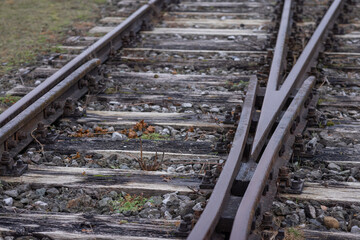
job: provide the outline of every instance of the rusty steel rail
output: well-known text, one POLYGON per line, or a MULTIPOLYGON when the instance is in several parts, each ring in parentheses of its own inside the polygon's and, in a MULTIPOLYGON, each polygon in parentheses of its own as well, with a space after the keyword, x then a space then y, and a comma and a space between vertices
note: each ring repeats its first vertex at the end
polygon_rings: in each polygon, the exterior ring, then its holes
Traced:
POLYGON ((160 13, 168 4, 178 2, 178 0, 151 0, 141 7, 114 29, 85 50, 37 87, 0 115, 0 175, 20 175, 26 167, 20 162, 15 164, 12 158, 29 144, 33 139, 33 132, 40 132, 44 135, 43 124, 50 124, 63 114, 67 104, 70 99, 77 99, 84 95, 89 90, 91 85, 97 85, 100 78, 98 69, 94 69, 100 64, 106 61, 110 55, 125 45, 126 42, 130 42, 135 39, 137 33, 141 30, 150 28, 152 19, 160 13), (38 123, 41 123, 37 130, 35 128, 38 123))
POLYGON ((252 76, 249 82, 248 88, 242 112, 231 149, 225 165, 209 200, 207 206, 201 216, 188 238, 192 240, 203 239, 210 239, 220 218, 221 214, 230 195, 231 187, 234 180, 240 168, 242 157, 245 149, 247 137, 249 132, 255 104, 256 94, 258 87, 257 76, 252 76))
POLYGON ((62 80, 68 76, 83 64, 89 60, 95 58, 100 59, 102 63, 107 60, 110 54, 115 52, 123 46, 123 42, 128 40, 134 37, 136 33, 145 28, 148 28, 154 15, 158 15, 159 13, 164 7, 173 2, 177 2, 177 0, 148 0, 150 1, 132 14, 114 29, 84 51, 47 79, 41 84, 0 115, 0 127, 2 127, 8 122, 56 85, 62 80))

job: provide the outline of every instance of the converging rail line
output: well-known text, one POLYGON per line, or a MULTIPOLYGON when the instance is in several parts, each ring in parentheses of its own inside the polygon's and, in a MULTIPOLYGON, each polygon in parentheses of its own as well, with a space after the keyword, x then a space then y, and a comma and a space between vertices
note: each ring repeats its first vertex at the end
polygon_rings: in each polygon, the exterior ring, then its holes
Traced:
MULTIPOLYGON (((340 111, 336 101, 323 99, 323 85, 358 86, 358 22, 351 20, 360 10, 359 2, 341 0, 313 2, 304 0, 262 1, 151 0, 137 2, 139 8, 135 11, 132 1, 118 1, 118 16, 108 16, 99 22, 103 25, 94 27, 86 38, 71 37, 64 49, 82 52, 55 59, 51 63, 62 68, 49 70, 47 79, 0 115, 0 200, 0 228, 3 236, 28 237, 35 239, 196 239, 283 239, 296 230, 305 239, 356 239, 357 216, 355 212, 344 214, 347 202, 339 216, 337 204, 346 202, 335 197, 329 201, 329 196, 316 195, 307 181, 315 178, 328 186, 327 175, 296 169, 303 159, 317 159, 319 153, 328 154, 326 145, 332 146, 328 136, 332 126, 319 112, 326 112, 329 118, 340 111), (332 77, 332 68, 345 72, 356 79, 332 77), (290 199, 299 199, 305 203, 295 203, 290 199), (300 230, 291 228, 305 223, 300 230)), ((347 170, 347 162, 340 161, 324 162, 315 160, 329 169, 323 171, 336 179, 357 179, 356 169, 347 170)), ((351 126, 358 125, 358 105, 350 99, 345 108, 353 108, 351 126)), ((358 144, 356 137, 349 137, 346 152, 358 144)), ((358 88, 351 88, 352 97, 358 96, 358 88)), ((356 194, 351 197, 360 205, 360 197, 356 194)), ((335 120, 348 125, 350 120, 335 120)), ((347 189, 353 185, 339 184, 347 189)))

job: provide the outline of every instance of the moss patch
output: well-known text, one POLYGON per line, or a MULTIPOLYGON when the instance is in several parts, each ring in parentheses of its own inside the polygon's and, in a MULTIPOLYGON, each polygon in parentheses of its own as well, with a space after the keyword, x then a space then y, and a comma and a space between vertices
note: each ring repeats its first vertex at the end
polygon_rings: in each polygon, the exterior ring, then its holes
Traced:
POLYGON ((148 201, 148 199, 140 195, 141 196, 126 194, 128 195, 122 196, 121 196, 116 200, 110 202, 110 206, 113 211, 120 213, 130 211, 134 211, 134 212, 138 211, 142 209, 144 204, 148 201))
POLYGON ((39 54, 44 54, 52 50, 53 47, 62 40, 65 35, 65 30, 73 26, 82 25, 89 26, 88 22, 93 20, 98 17, 99 8, 100 4, 104 4, 107 0, 13 0, 4 0, 0 2, 0 76, 23 65, 33 62, 39 54))

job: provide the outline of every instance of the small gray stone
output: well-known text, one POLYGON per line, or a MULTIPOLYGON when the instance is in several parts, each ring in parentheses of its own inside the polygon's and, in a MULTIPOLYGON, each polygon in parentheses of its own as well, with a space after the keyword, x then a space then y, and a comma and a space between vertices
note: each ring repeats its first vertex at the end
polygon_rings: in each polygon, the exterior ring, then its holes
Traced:
POLYGON ((176 194, 177 193, 171 193, 169 194, 165 194, 164 197, 164 201, 163 199, 162 203, 167 206, 171 206, 178 205, 179 204, 179 200, 176 194))
POLYGON ((58 156, 54 156, 52 160, 53 163, 61 163, 62 162, 62 158, 58 156))
POLYGON ((228 36, 228 38, 226 39, 231 40, 235 40, 237 38, 234 36, 228 36))
POLYGON ((186 165, 185 167, 185 171, 189 171, 192 170, 192 165, 188 164, 190 165, 186 165))
POLYGON ((107 132, 114 132, 115 131, 114 127, 110 127, 106 129, 109 131, 107 132))
POLYGON ((98 202, 99 207, 102 207, 100 208, 105 207, 109 204, 107 203, 112 200, 111 198, 107 197, 106 197, 102 199, 98 202))
POLYGON ((354 225, 351 229, 351 233, 358 234, 360 234, 360 228, 359 227, 355 225, 355 227, 354 225))
POLYGON ((176 171, 175 168, 170 166, 169 168, 168 166, 167 172, 172 173, 176 171))
POLYGON ((196 204, 192 209, 195 211, 203 211, 202 203, 200 202, 196 204))
POLYGON ((202 103, 201 108, 205 108, 206 109, 211 107, 207 104, 203 104, 202 103))
POLYGON ((165 211, 164 214, 164 218, 168 220, 171 220, 172 219, 172 215, 167 211, 165 211))
POLYGON ((116 199, 118 195, 119 194, 115 191, 111 191, 109 194, 109 195, 112 199, 116 199))
POLYGON ((112 140, 126 140, 127 138, 127 136, 123 134, 117 132, 113 132, 112 135, 112 140))
POLYGON ((194 163, 193 168, 195 171, 199 171, 202 167, 202 165, 200 164, 195 164, 194 163))
POLYGON ((181 106, 184 108, 191 108, 193 106, 192 103, 183 103, 181 106))
POLYGON ((295 208, 299 206, 294 202, 290 200, 287 200, 285 203, 292 208, 295 208))
POLYGON ((327 168, 331 170, 340 171, 341 171, 341 167, 336 164, 332 163, 331 163, 329 164, 328 164, 327 168))
POLYGON ((285 203, 278 202, 274 202, 272 207, 274 212, 277 216, 285 216, 291 213, 289 207, 284 204, 285 203))
POLYGON ((19 192, 19 194, 21 194, 30 190, 31 189, 30 184, 26 183, 25 184, 19 185, 17 188, 19 192))
POLYGON ((39 154, 34 155, 31 159, 31 161, 37 164, 40 163, 41 159, 41 155, 39 154))
POLYGON ((181 165, 176 168, 176 172, 183 172, 185 170, 185 166, 181 165))
POLYGON ((333 213, 331 215, 335 218, 340 221, 344 220, 344 215, 342 211, 340 210, 338 211, 331 212, 333 213))
POLYGON ((123 164, 121 164, 119 168, 125 170, 131 169, 127 166, 128 165, 123 164))
POLYGON ((165 128, 159 133, 162 135, 170 135, 170 130, 166 128, 165 128))
POLYGON ((139 112, 141 111, 137 108, 133 106, 131 108, 132 113, 133 112, 139 112))
POLYGON ((49 196, 54 197, 58 195, 59 195, 60 192, 55 188, 51 188, 46 191, 49 196))
POLYGON ((154 204, 150 201, 146 202, 143 206, 143 208, 150 208, 154 207, 154 204))
POLYGON ((23 198, 19 201, 23 204, 27 204, 31 201, 27 198, 23 198))
POLYGON ((36 190, 36 195, 40 197, 44 196, 46 192, 46 189, 45 188, 41 188, 36 190))
POLYGON ((36 86, 40 85, 41 83, 41 81, 40 80, 36 80, 34 84, 36 86))
POLYGON ((322 174, 320 170, 318 170, 310 172, 310 176, 314 178, 315 179, 321 179, 322 178, 322 174))
POLYGON ((210 109, 210 112, 215 113, 219 113, 220 111, 220 109, 216 107, 214 107, 210 109))
POLYGON ((347 180, 347 182, 357 182, 357 181, 353 176, 349 176, 347 180))
POLYGON ((157 111, 161 111, 161 107, 158 105, 154 105, 150 107, 152 108, 150 109, 157 111))
POLYGON ((351 173, 351 176, 355 176, 359 171, 359 168, 358 167, 354 167, 350 169, 351 173))
POLYGON ((76 167, 80 165, 79 164, 75 159, 73 161, 72 159, 71 166, 72 166, 76 167))
POLYGON ((4 194, 10 197, 11 197, 15 198, 19 196, 19 193, 17 189, 12 190, 4 191, 4 194))
POLYGON ((294 214, 288 215, 286 216, 286 220, 285 220, 288 226, 294 226, 298 225, 300 221, 299 217, 295 212, 294 214))
POLYGON ((12 206, 14 201, 12 197, 7 198, 3 199, 4 204, 8 206, 12 206))
POLYGON ((306 216, 313 219, 316 218, 316 211, 314 207, 312 205, 308 204, 305 206, 305 210, 306 216))
POLYGON ((146 208, 142 210, 139 214, 140 217, 145 218, 153 219, 155 218, 159 218, 161 217, 161 213, 158 209, 154 208, 146 208))
POLYGON ((109 104, 112 105, 120 105, 120 102, 116 101, 110 101, 109 104))
POLYGON ((306 222, 306 218, 305 211, 304 209, 300 209, 298 213, 299 215, 300 224, 301 223, 305 223, 306 222))
POLYGON ((343 176, 351 175, 350 174, 350 170, 346 170, 344 171, 339 172, 341 173, 337 173, 343 176))
POLYGON ((318 221, 314 219, 310 219, 309 222, 310 223, 316 226, 317 227, 322 227, 322 224, 318 221))
POLYGON ((40 210, 46 210, 48 206, 48 204, 42 201, 37 201, 33 204, 40 210))
POLYGON ((179 210, 179 215, 184 216, 193 212, 193 208, 195 205, 195 201, 189 200, 184 201, 180 202, 180 208, 179 206, 180 212, 179 210))

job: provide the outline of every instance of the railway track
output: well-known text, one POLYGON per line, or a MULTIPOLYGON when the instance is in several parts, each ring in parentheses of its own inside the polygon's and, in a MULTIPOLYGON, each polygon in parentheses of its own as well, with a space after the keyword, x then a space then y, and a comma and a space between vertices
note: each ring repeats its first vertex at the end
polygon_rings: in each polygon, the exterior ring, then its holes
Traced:
POLYGON ((118 6, 125 8, 100 21, 101 25, 90 30, 91 37, 67 39, 69 54, 58 55, 50 61, 54 69, 37 68, 30 74, 33 78, 50 75, 45 81, 0 115, 1 190, 0 227, 3 237, 42 239, 154 239, 162 238, 215 239, 282 239, 298 233, 306 239, 356 239, 358 197, 355 193, 358 170, 356 160, 357 146, 356 128, 359 114, 354 100, 358 95, 357 73, 358 67, 358 3, 354 1, 321 1, 315 4, 311 1, 185 1, 153 0, 148 1, 119 1, 118 6))

